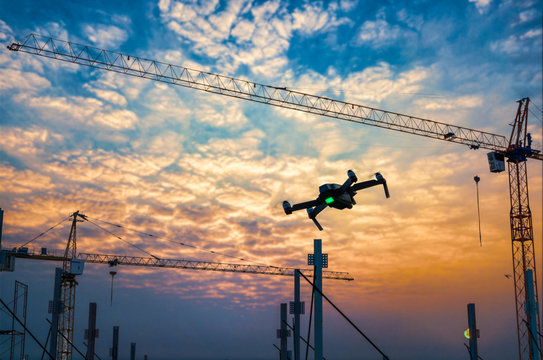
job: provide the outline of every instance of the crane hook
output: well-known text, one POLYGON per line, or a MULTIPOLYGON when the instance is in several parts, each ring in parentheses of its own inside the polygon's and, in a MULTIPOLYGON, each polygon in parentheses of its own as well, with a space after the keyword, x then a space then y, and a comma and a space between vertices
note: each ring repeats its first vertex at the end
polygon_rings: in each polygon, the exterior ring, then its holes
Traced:
POLYGON ((482 247, 481 225, 480 214, 479 194, 478 184, 480 180, 480 177, 476 175, 474 178, 475 184, 476 182, 477 196, 477 203, 478 221, 479 234, 480 246, 482 247))

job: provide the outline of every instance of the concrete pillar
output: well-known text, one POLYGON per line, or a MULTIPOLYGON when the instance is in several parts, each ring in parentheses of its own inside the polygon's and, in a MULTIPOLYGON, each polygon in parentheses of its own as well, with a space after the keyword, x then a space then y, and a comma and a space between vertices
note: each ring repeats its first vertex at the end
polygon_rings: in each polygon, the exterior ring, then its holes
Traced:
POLYGON ((113 329, 113 340, 112 344, 111 353, 112 360, 118 360, 118 353, 119 333, 119 326, 114 326, 113 329))
POLYGON ((478 360, 478 356, 477 341, 478 333, 476 325, 475 304, 471 303, 467 305, 468 313, 469 344, 470 350, 470 360, 478 360))
POLYGON ((287 325, 287 304, 285 303, 281 303, 280 308, 280 316, 281 320, 280 329, 280 360, 288 360, 287 357, 288 356, 287 351, 288 351, 287 346, 287 338, 288 334, 287 325))
POLYGON ((98 336, 98 331, 96 328, 96 323, 97 303, 89 303, 89 319, 88 328, 86 332, 85 337, 88 341, 86 357, 87 360, 94 360, 95 348, 95 340, 98 336))
POLYGON ((530 359, 539 359, 539 348, 537 320, 538 312, 538 305, 535 300, 534 281, 533 276, 533 272, 531 269, 525 271, 525 277, 526 299, 525 310, 527 317, 528 321, 526 325, 528 327, 530 340, 530 359))
POLYGON ((136 343, 131 343, 130 356, 130 360, 135 360, 136 348, 136 343))
POLYGON ((61 304, 61 284, 63 272, 64 272, 62 268, 55 268, 55 278, 53 298, 51 309, 52 318, 51 321, 51 339, 49 348, 49 352, 53 358, 52 360, 56 360, 57 356, 58 323, 59 321, 60 312, 63 311, 63 304, 61 304))
MULTIPOLYGON (((323 350, 323 316, 322 312, 323 310, 322 297, 319 292, 315 291, 314 298, 314 309, 315 319, 314 323, 315 343, 315 360, 322 360, 323 350)), ((315 273, 314 286, 322 292, 322 268, 327 266, 327 255, 322 253, 322 239, 314 239, 314 254, 309 256, 309 265, 314 265, 315 269, 315 273)))
POLYGON ((3 216, 4 212, 0 207, 0 251, 1 249, 2 234, 3 222, 3 216))
POLYGON ((294 302, 293 306, 294 318, 294 360, 300 360, 300 316, 301 312, 300 293, 300 276, 299 269, 294 269, 294 302))

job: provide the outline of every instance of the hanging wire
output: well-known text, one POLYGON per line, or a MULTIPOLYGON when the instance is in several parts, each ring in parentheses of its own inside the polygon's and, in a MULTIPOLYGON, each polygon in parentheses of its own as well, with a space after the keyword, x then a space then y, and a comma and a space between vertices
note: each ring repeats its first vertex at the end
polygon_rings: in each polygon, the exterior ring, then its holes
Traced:
POLYGON ((244 258, 239 257, 221 252, 200 247, 190 244, 173 240, 163 237, 158 236, 153 234, 140 231, 126 226, 113 223, 103 220, 86 216, 96 221, 99 221, 106 224, 120 228, 130 231, 138 233, 145 236, 151 237, 162 240, 177 244, 182 246, 192 248, 199 251, 205 252, 216 255, 219 255, 242 261, 249 262, 258 265, 262 265, 272 267, 277 267, 275 266, 269 265, 246 257, 244 258))
POLYGON ((480 180, 480 179, 477 175, 476 177, 475 175, 474 180, 476 184, 477 194, 477 203, 478 221, 479 234, 480 246, 482 247, 481 225, 480 212, 479 192, 478 184, 480 180))
POLYGON ((94 225, 105 232, 113 236, 131 246, 141 251, 154 258, 158 260, 160 260, 160 258, 154 255, 142 248, 130 242, 125 240, 121 237, 106 229, 90 220, 88 220, 88 217, 85 217, 85 220, 94 225))
POLYGON ((67 217, 59 222, 55 225, 51 227, 47 230, 41 233, 32 239, 28 241, 22 245, 17 248, 19 248, 23 247, 27 245, 40 237, 44 235, 48 232, 52 230, 58 226, 65 221, 70 219, 70 217, 67 217))
POLYGON ((313 287, 313 291, 317 292, 346 320, 351 326, 371 344, 383 357, 384 360, 389 360, 389 357, 374 343, 370 340, 368 336, 363 333, 350 319, 326 296, 323 292, 302 273, 299 274, 313 287))

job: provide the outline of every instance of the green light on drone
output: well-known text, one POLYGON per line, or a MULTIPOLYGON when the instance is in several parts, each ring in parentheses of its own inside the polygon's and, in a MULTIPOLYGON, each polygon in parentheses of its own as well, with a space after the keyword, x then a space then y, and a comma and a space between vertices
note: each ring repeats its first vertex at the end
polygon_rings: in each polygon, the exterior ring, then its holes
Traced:
POLYGON ((330 204, 334 202, 335 201, 333 197, 328 197, 330 198, 326 198, 325 201, 327 204, 330 204))

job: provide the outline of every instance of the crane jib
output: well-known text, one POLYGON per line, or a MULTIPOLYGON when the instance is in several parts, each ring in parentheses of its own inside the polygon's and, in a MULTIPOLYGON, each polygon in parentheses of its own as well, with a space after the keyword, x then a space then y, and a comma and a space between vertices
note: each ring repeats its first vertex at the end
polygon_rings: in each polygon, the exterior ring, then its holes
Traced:
MULTIPOLYGON (((21 42, 14 42, 7 47, 13 51, 19 51, 63 61, 175 85, 270 105, 382 128, 465 145, 473 149, 483 148, 493 151, 505 153, 509 142, 504 136, 482 131, 374 108, 292 90, 286 88, 260 84, 250 81, 193 69, 115 52, 34 34, 30 34, 21 42)), ((532 157, 540 159, 536 152, 532 157)))

